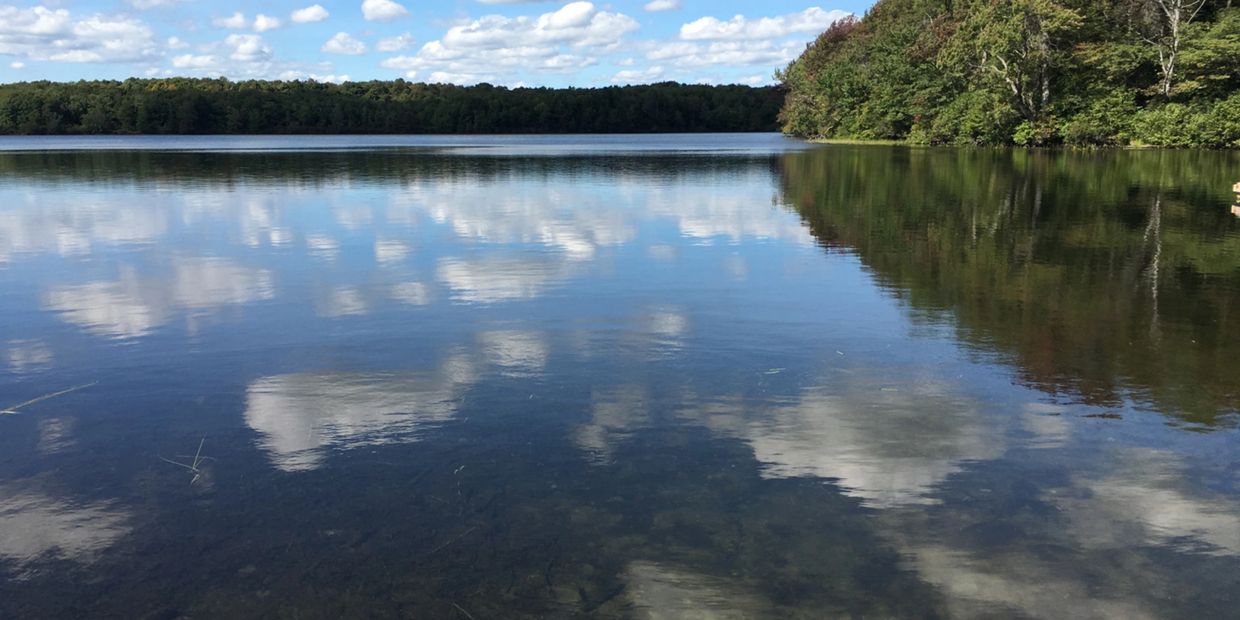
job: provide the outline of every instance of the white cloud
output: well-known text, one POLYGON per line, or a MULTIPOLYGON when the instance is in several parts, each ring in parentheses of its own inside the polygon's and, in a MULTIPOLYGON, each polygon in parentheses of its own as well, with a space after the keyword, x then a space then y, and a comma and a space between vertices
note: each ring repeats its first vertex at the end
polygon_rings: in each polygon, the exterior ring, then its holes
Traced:
POLYGON ((236 33, 217 41, 198 45, 194 52, 177 55, 168 59, 169 68, 154 71, 156 75, 179 75, 189 74, 213 76, 225 76, 236 79, 251 79, 312 80, 322 82, 341 82, 350 80, 350 76, 338 73, 331 62, 309 63, 302 61, 277 58, 271 46, 258 34, 236 33))
POLYGON ((376 47, 379 51, 386 52, 394 52, 403 50, 413 45, 415 41, 413 36, 407 32, 394 37, 385 38, 381 39, 377 42, 376 47))
POLYGON ((189 47, 189 44, 184 41, 178 37, 172 36, 167 39, 165 44, 168 49, 183 49, 189 47))
POLYGON ((650 12, 657 12, 681 9, 681 0, 652 0, 644 5, 644 10, 650 12))
POLYGON ((772 39, 800 33, 818 33, 825 30, 836 21, 848 17, 850 13, 839 10, 825 11, 818 7, 811 7, 801 12, 774 17, 764 17, 756 19, 749 19, 742 15, 737 15, 725 22, 713 17, 704 17, 683 25, 680 30, 680 38, 687 40, 752 39, 772 39))
POLYGON ((409 11, 402 5, 391 0, 363 0, 361 7, 364 19, 371 21, 390 21, 408 15, 409 11))
POLYGON ((129 4, 135 8, 140 10, 144 10, 153 8, 173 6, 183 0, 129 0, 129 4))
POLYGON ((216 57, 209 55, 200 55, 186 54, 172 58, 171 62, 173 67, 178 68, 184 68, 199 69, 208 68, 216 64, 216 57))
POLYGON ((297 80, 309 80, 324 83, 342 83, 351 81, 349 74, 324 74, 294 70, 289 70, 283 72, 278 75, 279 79, 288 81, 297 80))
POLYGON ((220 17, 212 19, 212 23, 216 28, 237 29, 243 29, 247 27, 248 23, 244 14, 240 12, 236 12, 228 17, 220 17))
POLYGON ((0 6, 0 55, 22 56, 30 59, 66 62, 121 62, 145 60, 155 56, 156 48, 153 31, 142 21, 129 17, 98 14, 76 19, 67 9, 51 9, 41 6, 30 8, 20 8, 13 6, 0 6))
POLYGON ((275 29, 280 27, 281 23, 279 19, 269 16, 260 14, 256 16, 253 25, 253 30, 260 33, 275 29))
POLYGON ((438 40, 427 42, 416 54, 388 58, 380 64, 386 68, 404 71, 406 76, 412 78, 428 72, 430 80, 457 83, 493 81, 496 74, 512 79, 518 71, 567 74, 598 63, 599 56, 619 46, 625 35, 639 28, 637 22, 626 15, 598 10, 591 2, 572 2, 554 11, 537 16, 518 16, 488 15, 453 26, 438 40))
POLYGON ((364 43, 354 38, 346 32, 339 32, 321 46, 321 51, 327 53, 347 55, 359 55, 365 53, 366 47, 364 43))
POLYGON ((249 34, 234 34, 227 37, 223 43, 230 48, 229 57, 233 60, 247 62, 259 62, 269 60, 272 56, 272 50, 259 35, 249 34))
POLYGON ((804 43, 800 41, 786 41, 782 42, 742 40, 743 41, 718 41, 707 43, 674 42, 663 44, 650 44, 646 56, 647 60, 667 62, 679 67, 697 67, 712 66, 739 67, 760 65, 765 66, 775 66, 785 64, 798 56, 804 49, 804 43))
POLYGON ((611 80, 613 83, 626 84, 632 84, 647 83, 656 81, 662 76, 664 71, 661 66, 653 66, 643 70, 622 70, 615 74, 611 80))
POLYGON ((12 69, 18 70, 22 69, 26 66, 23 62, 19 61, 14 61, 9 64, 12 69))
POLYGON ((638 23, 626 15, 597 10, 591 2, 571 2, 558 10, 537 17, 521 16, 511 18, 499 15, 489 15, 449 29, 442 39, 447 46, 459 48, 506 48, 537 45, 564 44, 575 46, 606 46, 618 43, 622 36, 637 29, 638 23))
POLYGON ((293 11, 290 16, 290 20, 295 23, 311 23, 325 20, 330 14, 323 6, 316 4, 304 8, 293 11))

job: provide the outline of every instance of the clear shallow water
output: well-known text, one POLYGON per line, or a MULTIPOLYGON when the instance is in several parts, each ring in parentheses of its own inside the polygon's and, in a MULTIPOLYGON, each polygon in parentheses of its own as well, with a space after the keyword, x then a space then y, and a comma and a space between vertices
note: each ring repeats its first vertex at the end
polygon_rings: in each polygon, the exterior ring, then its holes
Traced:
POLYGON ((607 138, 474 139, 473 145, 365 144, 333 139, 220 146, 183 139, 165 149, 0 153, 0 408, 83 385, 0 417, 0 616, 7 617, 948 617, 1233 617, 1240 588, 1240 472, 1235 413, 1240 400, 1240 344, 1230 328, 1240 288, 1240 222, 1229 213, 1240 164, 1234 154, 1153 152, 1079 154, 851 147, 805 148, 772 136, 607 138), (191 463, 202 441, 199 474, 167 461, 191 463))

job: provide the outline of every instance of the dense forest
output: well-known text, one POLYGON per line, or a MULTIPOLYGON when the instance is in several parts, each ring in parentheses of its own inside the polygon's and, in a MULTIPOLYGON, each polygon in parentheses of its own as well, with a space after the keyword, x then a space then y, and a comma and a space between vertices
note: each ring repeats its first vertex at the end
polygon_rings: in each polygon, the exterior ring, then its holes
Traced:
POLYGON ((880 0, 863 18, 837 22, 779 74, 789 92, 780 120, 786 133, 804 137, 905 140, 926 144, 1121 145, 1240 147, 1240 5, 1228 0, 880 0))
POLYGON ((169 78, 116 81, 32 82, 0 85, 0 134, 174 134, 577 133, 775 131, 784 93, 777 87, 683 85, 677 83, 585 89, 507 88, 485 84, 467 87, 442 84, 409 83, 403 80, 333 84, 308 81, 231 81, 224 79, 169 78))

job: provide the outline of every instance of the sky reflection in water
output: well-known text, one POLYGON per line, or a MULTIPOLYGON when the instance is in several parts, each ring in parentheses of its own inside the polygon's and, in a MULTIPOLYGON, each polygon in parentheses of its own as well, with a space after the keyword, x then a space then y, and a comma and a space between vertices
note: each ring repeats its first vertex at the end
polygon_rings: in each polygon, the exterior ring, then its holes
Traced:
POLYGON ((1041 154, 836 147, 804 151, 773 136, 730 136, 728 153, 711 153, 720 137, 632 137, 607 149, 573 140, 477 148, 241 153, 130 151, 0 153, 0 406, 98 380, 98 384, 0 417, 0 616, 402 616, 799 617, 1225 617, 1240 577, 1240 498, 1235 460, 1237 387, 1226 366, 1238 351, 1226 329, 1226 310, 1237 297, 1239 227, 1226 216, 1234 157, 1183 153, 1041 154), (188 462, 206 438, 200 478, 168 461, 188 462))

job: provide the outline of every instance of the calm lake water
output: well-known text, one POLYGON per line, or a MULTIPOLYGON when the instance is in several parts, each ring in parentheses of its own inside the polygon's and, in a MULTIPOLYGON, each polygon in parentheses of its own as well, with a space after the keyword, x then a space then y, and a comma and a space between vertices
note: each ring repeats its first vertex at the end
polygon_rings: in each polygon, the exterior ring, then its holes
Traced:
POLYGON ((0 509, 0 617, 233 618, 445 617, 752 618, 1236 618, 1240 597, 1240 219, 1233 215, 1240 154, 1192 152, 1044 152, 804 145, 768 135, 631 137, 3 139, 0 154, 0 406, 0 509))

